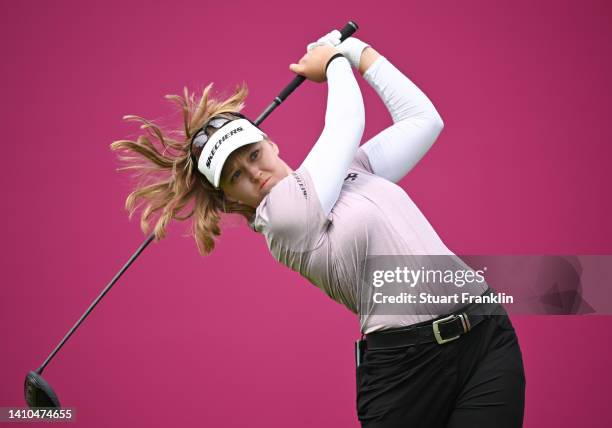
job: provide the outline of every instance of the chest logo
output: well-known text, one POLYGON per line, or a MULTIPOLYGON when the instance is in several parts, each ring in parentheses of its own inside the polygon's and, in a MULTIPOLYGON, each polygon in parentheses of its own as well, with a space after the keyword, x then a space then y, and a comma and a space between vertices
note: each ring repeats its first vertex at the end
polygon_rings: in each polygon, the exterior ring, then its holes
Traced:
POLYGON ((354 181, 356 180, 359 174, 357 173, 349 173, 344 180, 345 181, 349 180, 354 181))

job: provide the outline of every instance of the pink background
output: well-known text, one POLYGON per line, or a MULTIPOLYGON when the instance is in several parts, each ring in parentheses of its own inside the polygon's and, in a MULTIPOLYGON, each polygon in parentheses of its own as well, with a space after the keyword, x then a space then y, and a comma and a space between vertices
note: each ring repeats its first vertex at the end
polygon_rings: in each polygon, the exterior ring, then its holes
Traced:
MULTIPOLYGON (((181 92, 184 85, 198 91, 213 80, 218 94, 227 94, 244 79, 251 87, 246 113, 255 118, 292 77, 287 66, 303 54, 306 44, 353 18, 361 27, 357 36, 373 45, 427 93, 445 121, 446 128, 423 162, 401 182, 451 249, 458 253, 612 254, 610 143, 610 4, 604 1, 574 2, 545 1, 395 2, 313 1, 307 3, 171 1, 160 2, 2 1, 0 21, 3 153, 0 171, 4 193, 2 270, 4 274, 0 304, 0 407, 24 406, 22 386, 26 373, 39 365, 144 238, 135 220, 129 222, 122 206, 132 181, 114 170, 119 165, 108 147, 113 140, 137 136, 137 126, 120 120, 126 113, 178 124, 179 117, 163 95, 181 92)), ((168 238, 146 250, 44 372, 65 406, 77 408, 78 427, 314 426, 357 427, 352 343, 359 333, 356 318, 289 269, 277 264, 267 252, 264 239, 233 220, 211 257, 200 258, 184 224, 174 225, 168 238)), ((527 380, 525 427, 610 427, 609 396, 612 319, 608 316, 512 317, 523 351, 527 380)), ((306 81, 263 125, 291 166, 297 167, 322 128, 327 87, 306 81)), ((359 77, 365 100, 368 138, 391 123, 389 115, 373 90, 359 77)))

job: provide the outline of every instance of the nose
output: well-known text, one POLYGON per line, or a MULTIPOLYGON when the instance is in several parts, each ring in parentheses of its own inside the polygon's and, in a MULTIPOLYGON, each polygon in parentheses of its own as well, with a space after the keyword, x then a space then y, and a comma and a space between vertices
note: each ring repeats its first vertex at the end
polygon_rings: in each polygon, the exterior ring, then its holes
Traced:
POLYGON ((249 176, 252 182, 256 182, 262 179, 263 177, 263 173, 259 168, 254 165, 251 165, 246 168, 248 176, 249 176))

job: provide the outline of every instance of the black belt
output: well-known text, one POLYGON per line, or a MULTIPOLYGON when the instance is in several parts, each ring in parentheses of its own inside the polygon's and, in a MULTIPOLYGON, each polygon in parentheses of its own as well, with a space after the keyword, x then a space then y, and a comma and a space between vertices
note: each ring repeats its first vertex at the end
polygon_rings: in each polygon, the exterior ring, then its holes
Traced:
MULTIPOLYGON (((431 321, 429 321, 404 328, 386 330, 365 335, 368 350, 377 349, 403 347, 423 343, 437 342, 439 344, 443 344, 458 339, 462 334, 466 334, 483 320, 490 317, 495 307, 500 308, 498 304, 494 305, 481 303, 479 304, 471 304, 465 307, 462 312, 448 315, 443 315, 431 321)), ((483 294, 487 294, 493 290, 489 289, 483 294)))

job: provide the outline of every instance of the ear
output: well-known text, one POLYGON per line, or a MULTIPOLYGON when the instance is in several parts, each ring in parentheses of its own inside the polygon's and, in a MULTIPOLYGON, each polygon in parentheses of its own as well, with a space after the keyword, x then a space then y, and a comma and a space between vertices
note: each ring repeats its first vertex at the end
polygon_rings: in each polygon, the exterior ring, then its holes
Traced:
POLYGON ((267 138, 267 143, 271 146, 275 154, 278 155, 280 151, 278 145, 277 145, 272 141, 268 139, 267 138))

